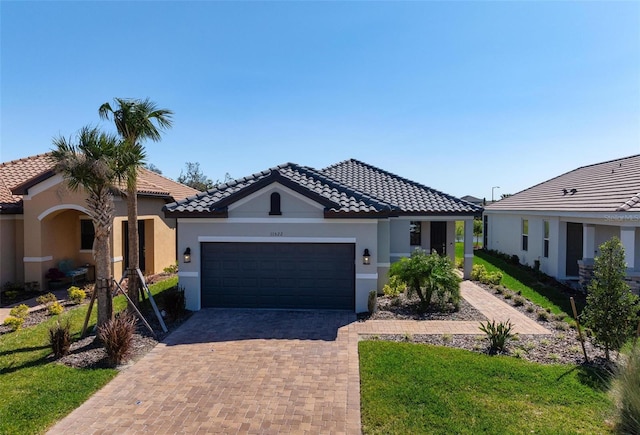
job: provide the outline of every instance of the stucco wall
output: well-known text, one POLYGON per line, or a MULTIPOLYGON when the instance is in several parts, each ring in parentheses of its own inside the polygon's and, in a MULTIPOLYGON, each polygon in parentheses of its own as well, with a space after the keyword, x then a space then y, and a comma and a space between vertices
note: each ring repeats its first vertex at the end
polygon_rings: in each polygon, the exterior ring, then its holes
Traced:
MULTIPOLYGON (((319 218, 323 217, 324 207, 319 204, 314 202, 300 194, 278 183, 274 183, 259 191, 246 197, 229 206, 229 216, 255 218, 269 217, 271 201, 271 194, 276 193, 280 194, 280 200, 282 217, 291 218, 308 218, 315 217, 319 218)), ((271 217, 276 218, 279 216, 272 216, 271 217)))
MULTIPOLYGON (((589 224, 594 226, 594 238, 595 252, 590 256, 597 255, 598 247, 613 236, 620 237, 620 226, 615 220, 609 219, 605 216, 600 217, 558 216, 530 215, 521 215, 513 213, 493 213, 485 210, 485 214, 488 218, 488 248, 497 250, 511 255, 515 254, 519 256, 521 263, 533 266, 536 259, 541 261, 541 270, 548 275, 561 279, 566 279, 566 252, 567 222, 589 224), (528 251, 521 250, 521 222, 523 218, 529 220, 529 236, 528 251), (548 220, 550 228, 549 241, 549 258, 543 257, 543 248, 544 220, 548 220)), ((636 270, 640 269, 640 228, 636 228, 634 265, 636 270)), ((632 221, 632 225, 639 226, 640 222, 632 221)))
POLYGON ((187 247, 191 247, 192 257, 191 263, 186 264, 180 259, 179 267, 180 285, 185 287, 188 310, 200 310, 200 244, 209 241, 218 241, 217 237, 226 237, 229 242, 255 241, 276 243, 280 242, 297 243, 319 242, 339 239, 355 241, 356 295, 356 312, 367 311, 367 297, 369 291, 377 288, 377 220, 329 220, 325 223, 312 219, 308 223, 301 219, 284 222, 280 219, 272 219, 276 222, 270 222, 266 219, 258 222, 254 220, 244 222, 224 219, 180 219, 178 224, 179 228, 178 252, 183 252, 187 247), (371 265, 362 265, 362 254, 368 248, 371 254, 371 265))
POLYGON ((0 244, 2 247, 2 252, 0 255, 0 285, 9 282, 20 282, 24 281, 24 270, 22 266, 23 248, 23 219, 22 215, 7 215, 5 216, 0 216, 0 244))
MULTIPOLYGON (((28 194, 24 199, 24 226, 29 229, 24 235, 24 251, 20 256, 20 263, 24 257, 24 281, 44 281, 44 276, 50 267, 56 267, 59 260, 66 258, 73 259, 75 264, 95 263, 92 252, 80 249, 80 219, 86 210, 85 194, 82 190, 75 192, 69 190, 60 176, 54 176, 30 189, 28 194)), ((139 220, 145 220, 147 253, 147 273, 159 272, 176 261, 175 237, 175 219, 165 217, 162 211, 165 201, 161 198, 140 197, 138 204, 139 220)), ((114 268, 113 273, 116 280, 122 276, 123 269, 122 222, 126 220, 127 211, 126 201, 119 197, 114 197, 115 215, 111 243, 111 254, 114 268)))

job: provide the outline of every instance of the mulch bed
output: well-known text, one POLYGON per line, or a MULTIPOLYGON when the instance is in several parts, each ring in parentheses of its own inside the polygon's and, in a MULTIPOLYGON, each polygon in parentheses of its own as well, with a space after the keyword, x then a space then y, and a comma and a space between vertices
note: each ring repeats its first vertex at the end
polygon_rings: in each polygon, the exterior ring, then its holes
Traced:
MULTIPOLYGON (((503 354, 538 363, 547 364, 559 363, 566 364, 584 364, 585 360, 577 330, 569 327, 567 323, 550 315, 548 321, 539 320, 536 311, 541 308, 527 300, 523 306, 515 306, 512 298, 508 299, 487 286, 477 282, 480 287, 540 324, 550 331, 550 335, 517 335, 516 339, 510 342, 503 354)), ((416 295, 412 299, 402 295, 396 299, 385 296, 378 297, 378 310, 373 316, 361 315, 359 321, 386 319, 443 320, 461 320, 486 322, 488 319, 463 299, 458 312, 439 313, 435 312, 420 313, 418 309, 419 303, 416 295)), ((478 335, 378 335, 367 338, 401 342, 409 342, 452 347, 488 354, 489 350, 487 339, 483 332, 478 329, 478 335)), ((590 364, 600 367, 605 366, 604 351, 594 345, 586 338, 585 345, 590 364)), ((613 353, 612 358, 618 357, 613 353)))
MULTIPOLYGON (((149 303, 145 301, 141 303, 141 312, 155 333, 153 335, 141 320, 137 320, 136 331, 133 336, 132 348, 126 363, 116 368, 120 369, 128 367, 131 363, 136 361, 150 351, 158 343, 190 317, 192 312, 186 310, 182 316, 176 319, 172 319, 166 316, 163 319, 168 330, 167 334, 163 332, 159 321, 149 303)), ((105 350, 97 339, 95 331, 89 331, 87 336, 72 343, 69 354, 56 360, 52 354, 48 357, 49 361, 58 363, 77 368, 105 368, 110 367, 105 350)), ((22 326, 24 328, 36 325, 50 318, 46 308, 29 313, 22 326)), ((145 278, 148 285, 166 279, 172 275, 159 274, 145 278)), ((0 324, 0 335, 11 333, 11 329, 7 326, 0 324)), ((60 301, 66 311, 75 305, 69 301, 60 301)), ((123 288, 126 288, 126 279, 123 283, 123 288)), ((89 302, 88 298, 85 303, 89 302)))

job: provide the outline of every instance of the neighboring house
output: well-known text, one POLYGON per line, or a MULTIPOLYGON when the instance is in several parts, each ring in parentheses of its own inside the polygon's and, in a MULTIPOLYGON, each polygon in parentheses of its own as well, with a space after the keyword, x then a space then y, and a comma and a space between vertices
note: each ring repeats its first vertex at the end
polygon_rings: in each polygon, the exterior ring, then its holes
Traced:
POLYGON ((521 263, 533 266, 539 261, 541 271, 560 280, 580 280, 584 287, 591 278, 594 257, 598 255, 598 247, 613 236, 619 237, 625 249, 628 281, 636 293, 640 287, 640 154, 619 159, 582 167, 546 181, 486 207, 484 212, 485 244, 487 248, 518 256, 521 263))
POLYGON ((478 206, 482 206, 484 205, 486 201, 483 199, 478 198, 471 195, 467 195, 460 198, 463 200, 471 203, 478 206))
POLYGON ((473 256, 472 236, 473 218, 482 214, 480 207, 356 160, 348 160, 321 170, 289 163, 221 185, 207 192, 166 206, 166 217, 178 219, 178 253, 184 255, 179 264, 180 285, 186 289, 187 307, 192 310, 208 307, 255 307, 345 309, 360 312, 367 311, 367 295, 372 290, 381 290, 386 281, 390 264, 418 247, 455 257, 455 221, 465 221, 465 275, 470 275, 473 256))
MULTIPOLYGON (((53 172, 53 161, 48 153, 29 157, 0 164, 0 240, 2 247, 0 254, 0 283, 13 282, 40 282, 42 290, 46 288, 45 277, 48 270, 58 266, 61 260, 69 260, 75 265, 95 264, 92 251, 94 230, 86 208, 85 195, 82 191, 70 192, 62 176, 53 172)), ((155 273, 176 262, 176 250, 175 219, 163 217, 162 209, 165 204, 196 194, 196 190, 173 181, 141 167, 138 180, 141 269, 146 273, 155 273)), ((127 256, 125 238, 127 227, 126 201, 121 197, 121 192, 115 192, 115 215, 111 246, 115 278, 119 279, 122 275, 127 256)))

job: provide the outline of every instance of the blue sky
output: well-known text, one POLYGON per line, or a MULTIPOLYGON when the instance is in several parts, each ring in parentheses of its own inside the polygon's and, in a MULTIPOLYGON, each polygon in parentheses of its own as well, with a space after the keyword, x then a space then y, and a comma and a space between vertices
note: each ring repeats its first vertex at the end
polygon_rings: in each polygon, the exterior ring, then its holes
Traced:
POLYGON ((289 161, 318 168, 353 157, 459 197, 468 194, 491 198, 491 186, 500 186, 495 195, 513 193, 582 165, 640 153, 640 2, 138 2, 35 2, 1 1, 0 6, 1 67, 0 76, 1 141, 0 160, 6 161, 49 151, 54 136, 71 136, 86 123, 114 130, 96 114, 99 105, 116 97, 148 98, 175 112, 174 125, 159 143, 147 143, 148 160, 175 179, 188 161, 198 163, 209 178, 240 177, 289 161))

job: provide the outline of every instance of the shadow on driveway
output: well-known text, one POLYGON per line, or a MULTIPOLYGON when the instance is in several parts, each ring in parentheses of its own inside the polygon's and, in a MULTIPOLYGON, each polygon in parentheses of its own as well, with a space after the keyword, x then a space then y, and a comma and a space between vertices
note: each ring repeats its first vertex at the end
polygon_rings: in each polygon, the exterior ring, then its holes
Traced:
POLYGON ((202 309, 194 314, 189 320, 163 341, 169 346, 186 344, 231 341, 256 339, 309 340, 336 341, 339 329, 356 321, 356 315, 348 311, 308 310, 301 311, 293 310, 228 309, 202 309))

